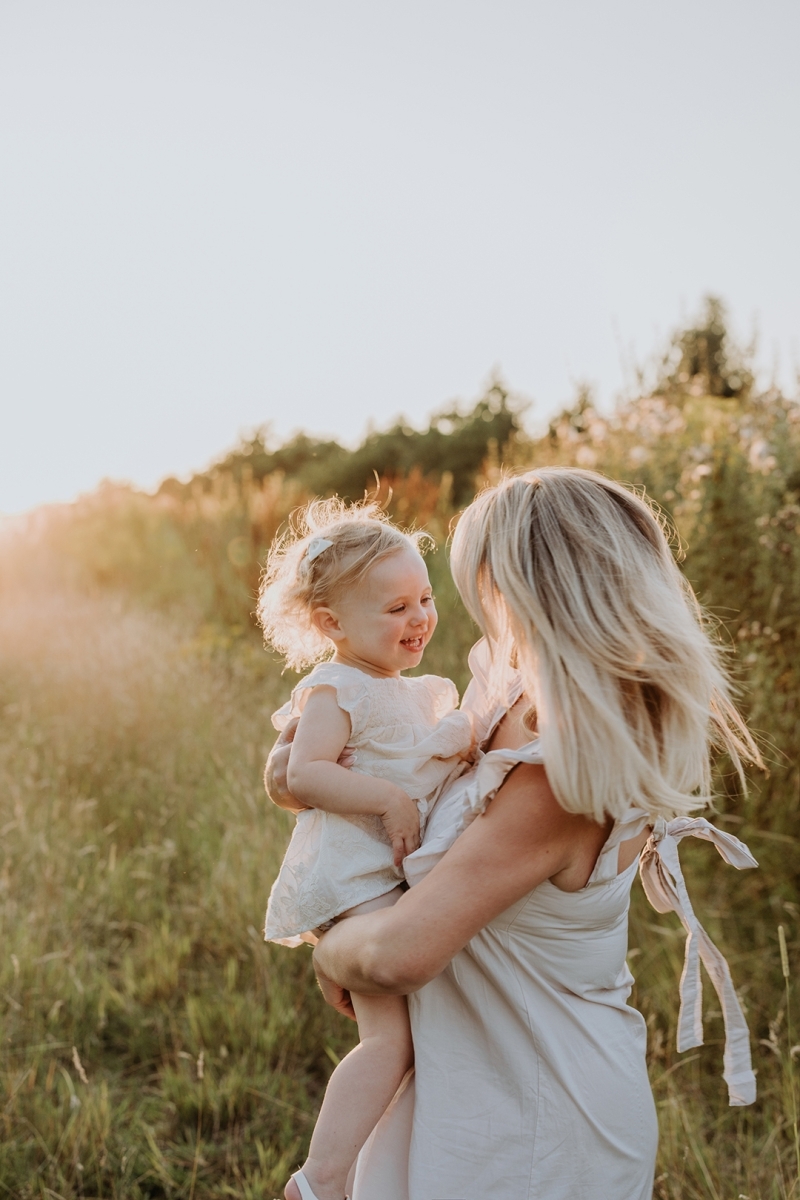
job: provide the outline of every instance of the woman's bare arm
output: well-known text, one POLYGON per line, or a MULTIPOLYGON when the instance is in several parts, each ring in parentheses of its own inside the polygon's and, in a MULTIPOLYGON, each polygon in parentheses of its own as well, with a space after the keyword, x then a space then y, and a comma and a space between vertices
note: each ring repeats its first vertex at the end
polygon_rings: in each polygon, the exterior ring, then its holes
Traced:
POLYGON ((347 1012, 340 989, 370 994, 404 994, 418 989, 442 971, 453 956, 487 923, 548 878, 568 892, 585 886, 609 830, 585 817, 566 813, 555 799, 542 766, 522 764, 510 774, 485 812, 463 833, 426 879, 406 893, 395 906, 340 923, 322 938, 313 955, 324 993, 329 980, 335 986, 325 994, 341 1011, 347 1012))

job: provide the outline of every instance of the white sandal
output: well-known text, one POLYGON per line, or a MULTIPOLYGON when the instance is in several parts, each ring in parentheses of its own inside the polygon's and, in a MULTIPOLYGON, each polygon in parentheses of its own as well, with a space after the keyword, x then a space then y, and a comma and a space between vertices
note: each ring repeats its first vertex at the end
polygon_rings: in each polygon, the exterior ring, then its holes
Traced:
POLYGON ((300 1192, 301 1200, 317 1200, 316 1196, 302 1171, 303 1170, 299 1170, 290 1177, 296 1184, 300 1192))

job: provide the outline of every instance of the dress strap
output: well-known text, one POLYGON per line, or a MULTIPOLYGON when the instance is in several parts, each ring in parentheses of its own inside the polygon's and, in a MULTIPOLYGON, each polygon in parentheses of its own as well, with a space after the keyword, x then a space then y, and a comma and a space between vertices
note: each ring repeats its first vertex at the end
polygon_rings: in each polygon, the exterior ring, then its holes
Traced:
POLYGON ((749 1031, 734 989, 728 965, 695 916, 687 891, 679 860, 678 843, 687 835, 711 841, 725 861, 741 870, 759 865, 746 846, 734 836, 718 829, 702 818, 681 818, 669 821, 657 817, 650 838, 643 849, 640 861, 640 873, 645 892, 652 906, 660 913, 675 911, 687 932, 684 967, 680 983, 681 1004, 678 1028, 677 1047, 680 1052, 703 1044, 701 960, 706 967, 720 1002, 725 1026, 724 1077, 728 1087, 730 1106, 753 1104, 756 1097, 756 1083, 751 1063, 749 1031))
POLYGON ((635 837, 647 827, 653 824, 653 817, 643 809, 631 808, 620 818, 615 821, 611 831, 601 851, 587 885, 607 883, 616 878, 618 873, 619 846, 621 842, 635 837))
POLYGON ((479 751, 475 770, 469 778, 464 791, 461 815, 458 822, 458 835, 479 815, 483 813, 513 768, 522 763, 539 765, 543 763, 540 740, 536 738, 530 742, 516 749, 506 748, 493 750, 483 753, 479 751))

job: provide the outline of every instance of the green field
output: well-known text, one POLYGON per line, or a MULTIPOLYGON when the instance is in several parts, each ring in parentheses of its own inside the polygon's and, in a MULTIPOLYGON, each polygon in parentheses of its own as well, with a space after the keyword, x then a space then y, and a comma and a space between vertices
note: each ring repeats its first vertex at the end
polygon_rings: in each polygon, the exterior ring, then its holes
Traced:
POLYGON ((259 560, 288 511, 312 491, 357 492, 375 461, 393 514, 431 529, 441 546, 431 561, 441 623, 423 666, 465 683, 465 655, 474 633, 448 581, 444 544, 450 519, 481 480, 494 477, 498 464, 579 463, 644 486, 673 518, 685 549, 685 570, 716 621, 770 769, 767 777, 755 773, 747 798, 721 763, 717 821, 749 844, 762 868, 737 874, 706 845, 682 845, 684 869, 698 916, 729 960, 750 1023, 760 1101, 750 1109, 729 1109, 722 1077, 722 1026, 711 985, 706 988, 706 1047, 680 1056, 674 1047, 684 935, 676 919, 656 915, 635 887, 629 960, 637 980, 633 1001, 648 1019, 650 1069, 662 1130, 655 1196, 662 1200, 776 1200, 799 1196, 793 1043, 800 1040, 798 854, 800 683, 800 407, 774 390, 755 386, 745 359, 726 343, 713 305, 696 328, 681 332, 639 395, 600 417, 586 392, 538 439, 523 434, 511 399, 498 387, 460 425, 450 413, 423 435, 400 429, 376 436, 354 461, 323 443, 282 451, 251 441, 187 485, 172 483, 153 496, 111 487, 3 533, 0 573, 0 1018, 2 1022, 0 1197, 274 1197, 302 1157, 327 1075, 352 1042, 354 1028, 320 1003, 306 951, 264 946, 260 932, 266 899, 292 823, 266 801, 260 777, 273 734, 268 716, 288 694, 293 680, 261 647, 251 617, 259 560), (778 926, 785 927, 790 969, 787 991, 779 951, 778 926))

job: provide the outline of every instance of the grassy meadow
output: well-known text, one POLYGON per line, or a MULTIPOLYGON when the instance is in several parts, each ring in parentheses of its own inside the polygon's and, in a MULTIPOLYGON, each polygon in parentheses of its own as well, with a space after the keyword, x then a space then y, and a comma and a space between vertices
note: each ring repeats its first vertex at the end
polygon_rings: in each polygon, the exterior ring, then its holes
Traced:
POLYGON ((524 433, 512 398, 496 383, 468 416, 443 413, 423 435, 397 427, 348 456, 333 444, 300 439, 272 450, 260 434, 187 484, 168 481, 155 496, 108 484, 74 505, 45 510, 2 531, 0 550, 0 1198, 273 1198, 302 1158, 328 1073, 353 1042, 353 1027, 321 1004, 306 951, 264 946, 260 930, 268 892, 292 824, 265 799, 260 774, 273 737, 269 715, 286 697, 294 679, 261 646, 250 614, 264 549, 294 507, 312 493, 359 494, 375 465, 387 504, 397 519, 429 528, 440 546, 430 560, 441 620, 423 667, 465 683, 465 656, 474 634, 449 581, 444 545, 450 521, 475 488, 505 464, 578 463, 645 487, 676 524, 686 571, 729 651, 745 708, 768 761, 769 775, 754 773, 747 797, 721 762, 716 821, 748 843, 761 864, 759 871, 735 873, 707 845, 682 843, 681 857, 697 915, 728 959, 750 1024, 760 1100, 751 1108, 729 1109, 721 1075, 723 1030, 715 995, 706 985, 706 1047, 678 1056, 675 1039, 684 936, 676 918, 657 915, 634 887, 629 960, 637 980, 633 1001, 648 1020, 651 1076, 662 1125, 656 1200, 787 1200, 800 1197, 800 1152, 797 1139, 800 941, 798 729, 800 714, 800 406, 774 389, 757 388, 746 355, 729 344, 720 307, 711 302, 694 327, 681 331, 642 377, 638 394, 601 416, 585 389, 538 439, 524 433), (787 979, 782 966, 778 927, 785 931, 787 979))

